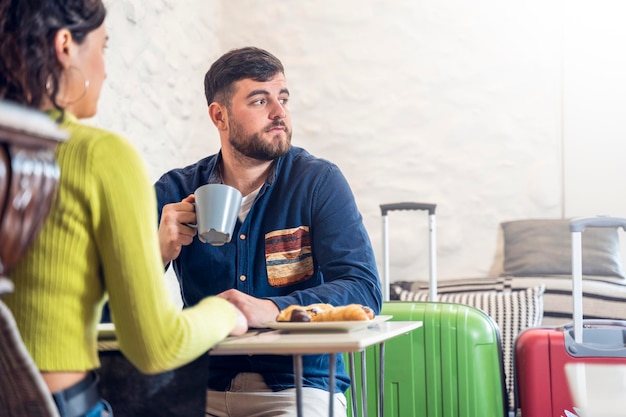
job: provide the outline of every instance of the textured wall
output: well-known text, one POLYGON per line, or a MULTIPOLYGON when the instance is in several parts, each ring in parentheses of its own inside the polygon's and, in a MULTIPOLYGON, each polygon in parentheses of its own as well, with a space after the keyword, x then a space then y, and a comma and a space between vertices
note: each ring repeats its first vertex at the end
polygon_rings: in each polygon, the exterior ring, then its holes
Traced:
MULTIPOLYGON (((257 45, 273 52, 285 63, 294 123, 294 143, 338 164, 351 183, 381 265, 382 233, 378 204, 399 201, 421 201, 438 203, 438 267, 441 278, 486 275, 493 259, 498 225, 500 221, 531 217, 560 217, 562 212, 562 91, 561 17, 556 2, 522 2, 442 0, 433 1, 417 0, 274 0, 268 3, 249 0, 158 0, 148 3, 137 0, 108 0, 110 44, 107 53, 109 78, 103 93, 100 112, 94 122, 123 133, 140 149, 155 180, 166 169, 186 164, 217 150, 218 137, 206 115, 201 79, 212 60, 234 46, 257 45)), ((390 219, 392 230, 392 280, 426 275, 427 257, 426 217, 397 212, 390 219)))
POLYGON ((105 0, 108 10, 107 24, 109 35, 109 41, 106 55, 108 78, 104 86, 96 123, 122 133, 135 144, 144 156, 149 169, 155 180, 166 170, 195 161, 201 155, 216 152, 218 144, 212 137, 214 128, 207 116, 206 103, 203 90, 203 75, 212 61, 212 54, 220 48, 216 31, 219 9, 214 2, 190 0, 158 0, 148 3, 138 0, 105 0))

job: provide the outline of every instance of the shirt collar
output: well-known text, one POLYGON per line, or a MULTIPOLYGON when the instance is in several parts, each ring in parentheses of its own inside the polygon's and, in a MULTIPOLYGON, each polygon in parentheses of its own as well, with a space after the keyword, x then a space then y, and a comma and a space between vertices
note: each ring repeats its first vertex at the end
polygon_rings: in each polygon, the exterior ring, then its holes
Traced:
MULTIPOLYGON (((217 155, 214 167, 209 176, 207 183, 212 184, 218 184, 223 183, 221 172, 221 168, 223 165, 223 161, 222 152, 221 149, 217 155)), ((284 155, 272 161, 268 176, 265 182, 270 185, 274 183, 276 176, 277 168, 280 163, 284 157, 284 155)))

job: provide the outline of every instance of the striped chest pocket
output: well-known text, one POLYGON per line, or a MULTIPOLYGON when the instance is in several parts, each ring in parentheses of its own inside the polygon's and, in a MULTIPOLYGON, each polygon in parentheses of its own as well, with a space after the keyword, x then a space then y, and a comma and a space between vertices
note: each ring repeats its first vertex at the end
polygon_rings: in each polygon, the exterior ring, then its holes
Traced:
POLYGON ((273 231, 265 235, 265 255, 268 280, 270 285, 276 287, 281 287, 290 285, 304 281, 310 278, 313 274, 314 270, 311 249, 311 240, 308 226, 299 226, 301 227, 273 231))

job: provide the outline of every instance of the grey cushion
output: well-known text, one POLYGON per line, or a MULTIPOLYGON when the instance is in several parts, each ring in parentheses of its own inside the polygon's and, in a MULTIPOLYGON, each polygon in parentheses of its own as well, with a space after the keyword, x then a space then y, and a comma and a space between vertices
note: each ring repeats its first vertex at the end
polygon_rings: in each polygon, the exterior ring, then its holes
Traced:
MULTIPOLYGON (((568 275, 572 273, 571 263, 572 259, 571 236, 568 219, 528 219, 501 223, 504 240, 504 265, 502 275, 523 276, 554 274, 568 275)), ((624 278, 624 273, 620 258, 620 248, 618 230, 607 228, 588 228, 582 235, 582 270, 584 275, 613 276, 624 278)))

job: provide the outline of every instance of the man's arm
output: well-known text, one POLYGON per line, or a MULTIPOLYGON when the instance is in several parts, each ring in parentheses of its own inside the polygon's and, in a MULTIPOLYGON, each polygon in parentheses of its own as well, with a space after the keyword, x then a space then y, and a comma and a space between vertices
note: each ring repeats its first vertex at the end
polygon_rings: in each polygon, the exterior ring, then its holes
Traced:
POLYGON ((369 306, 378 314, 382 306, 381 284, 371 243, 350 187, 342 173, 334 164, 322 175, 317 176, 314 186, 312 206, 313 214, 311 227, 312 251, 316 264, 323 276, 324 284, 307 289, 295 292, 287 296, 269 298, 281 309, 292 304, 306 305, 316 303, 328 303, 336 306, 356 303, 369 306))

